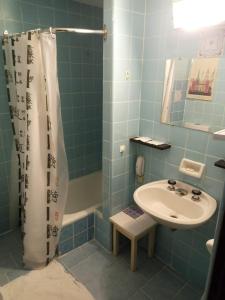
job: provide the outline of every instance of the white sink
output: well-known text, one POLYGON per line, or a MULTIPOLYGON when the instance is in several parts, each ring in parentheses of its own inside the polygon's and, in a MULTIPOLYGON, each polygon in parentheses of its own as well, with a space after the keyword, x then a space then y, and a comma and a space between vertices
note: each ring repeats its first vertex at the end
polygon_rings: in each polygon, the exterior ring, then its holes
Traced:
POLYGON ((134 199, 138 206, 151 216, 159 223, 175 229, 190 229, 199 226, 209 220, 216 210, 217 204, 216 200, 206 193, 201 191, 200 199, 197 201, 192 200, 192 190, 197 188, 179 181, 176 182, 176 189, 179 188, 185 189, 188 193, 184 196, 178 195, 176 191, 170 191, 168 188, 169 185, 166 179, 161 181, 152 182, 141 186, 134 193, 134 199))

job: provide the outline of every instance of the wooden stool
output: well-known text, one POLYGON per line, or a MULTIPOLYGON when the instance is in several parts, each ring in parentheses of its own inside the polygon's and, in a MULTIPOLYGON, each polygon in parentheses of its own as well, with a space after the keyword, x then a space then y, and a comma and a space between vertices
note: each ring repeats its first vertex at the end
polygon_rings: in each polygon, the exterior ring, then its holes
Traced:
POLYGON ((131 271, 136 271, 137 253, 137 241, 148 233, 148 254, 151 258, 154 253, 155 232, 156 224, 157 224, 150 216, 145 213, 139 217, 135 219, 123 212, 120 212, 109 218, 113 225, 113 255, 118 255, 119 245, 119 233, 120 233, 127 237, 131 242, 131 271))

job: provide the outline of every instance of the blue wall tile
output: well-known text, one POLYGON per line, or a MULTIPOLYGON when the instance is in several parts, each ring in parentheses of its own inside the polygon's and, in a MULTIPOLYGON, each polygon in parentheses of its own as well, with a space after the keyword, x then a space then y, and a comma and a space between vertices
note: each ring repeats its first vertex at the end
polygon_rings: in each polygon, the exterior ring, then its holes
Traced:
POLYGON ((78 247, 87 242, 88 240, 88 230, 83 231, 82 233, 80 233, 74 237, 74 248, 78 247))
POLYGON ((74 223, 67 225, 63 227, 60 235, 59 250, 59 254, 61 255, 69 251, 82 245, 88 241, 94 238, 95 229, 94 224, 94 213, 91 213, 86 217, 74 222, 74 223))
POLYGON ((88 227, 90 227, 94 226, 94 213, 90 214, 88 216, 88 227))
POLYGON ((21 22, 21 10, 22 12, 20 1, 10 0, 6 1, 2 1, 2 17, 3 19, 7 19, 16 21, 21 22))
POLYGON ((90 227, 88 229, 88 241, 93 239, 94 237, 94 226, 90 227))
POLYGON ((86 217, 74 223, 74 235, 76 235, 80 233, 85 230, 87 230, 88 226, 88 217, 86 217))
POLYGON ((103 55, 104 59, 103 68, 103 90, 104 97, 103 101, 104 105, 103 112, 103 173, 104 179, 103 192, 103 219, 95 214, 95 238, 108 249, 111 249, 111 227, 108 219, 109 215, 113 214, 125 207, 132 201, 132 192, 134 188, 134 173, 133 171, 134 153, 129 144, 129 137, 139 133, 140 104, 141 88, 142 64, 144 17, 145 1, 141 1, 138 5, 133 1, 108 1, 104 7, 104 22, 109 30, 109 36, 104 44, 103 55), (120 153, 119 146, 124 144, 126 147, 125 153, 120 153))
POLYGON ((68 225, 62 228, 62 230, 60 236, 60 243, 68 239, 74 238, 73 237, 73 225, 71 224, 68 225))
POLYGON ((59 244, 59 254, 61 255, 67 252, 72 250, 74 248, 73 243, 73 238, 69 239, 59 244))
POLYGON ((26 3, 22 4, 22 15, 23 21, 24 23, 37 24, 38 22, 38 13, 37 6, 31 4, 26 3))

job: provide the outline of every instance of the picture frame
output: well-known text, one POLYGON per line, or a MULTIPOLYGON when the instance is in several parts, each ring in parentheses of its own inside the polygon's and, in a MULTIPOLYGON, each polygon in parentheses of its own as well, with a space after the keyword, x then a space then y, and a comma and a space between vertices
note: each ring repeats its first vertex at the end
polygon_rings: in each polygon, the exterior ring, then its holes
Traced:
POLYGON ((210 57, 212 58, 199 58, 193 59, 191 65, 189 74, 188 79, 187 93, 186 96, 188 99, 193 99, 207 101, 212 101, 215 82, 217 72, 218 68, 219 58, 215 57, 210 57))

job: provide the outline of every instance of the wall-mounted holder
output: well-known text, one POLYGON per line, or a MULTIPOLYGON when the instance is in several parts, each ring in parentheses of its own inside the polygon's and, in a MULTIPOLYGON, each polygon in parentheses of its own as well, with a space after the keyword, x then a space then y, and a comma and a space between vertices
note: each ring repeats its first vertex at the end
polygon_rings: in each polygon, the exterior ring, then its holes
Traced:
POLYGON ((183 158, 180 164, 179 169, 180 172, 185 174, 186 175, 197 178, 201 178, 203 174, 205 168, 205 164, 191 160, 184 158, 183 158))
POLYGON ((184 127, 192 129, 200 130, 202 131, 209 132, 210 130, 210 129, 209 125, 197 123, 189 122, 185 122, 184 125, 184 127))
POLYGON ((223 130, 220 130, 216 132, 213 133, 213 137, 216 139, 225 140, 225 129, 221 129, 223 130))
POLYGON ((134 138, 130 138, 130 142, 139 144, 143 145, 160 150, 165 150, 171 148, 171 145, 161 141, 154 140, 148 137, 132 137, 134 138))
POLYGON ((216 161, 214 165, 217 167, 224 169, 225 169, 225 160, 221 159, 221 160, 216 161))

